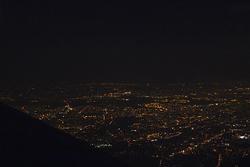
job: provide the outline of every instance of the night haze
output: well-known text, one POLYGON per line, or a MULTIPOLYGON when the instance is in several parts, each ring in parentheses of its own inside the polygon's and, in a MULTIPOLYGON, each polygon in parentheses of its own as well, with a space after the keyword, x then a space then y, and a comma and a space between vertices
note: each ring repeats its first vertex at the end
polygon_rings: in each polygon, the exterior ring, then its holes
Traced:
POLYGON ((247 78, 250 71, 249 66, 250 18, 250 3, 238 1, 206 1, 202 2, 186 1, 164 1, 73 1, 64 1, 1 1, 0 6, 1 40, 2 46, 0 66, 2 81, 9 82, 35 82, 68 81, 68 80, 90 82, 162 82, 183 81, 197 79, 237 79, 247 78))
POLYGON ((1 0, 0 5, 0 121, 1 128, 0 147, 0 163, 6 167, 5 163, 15 167, 19 164, 50 166, 129 166, 134 167, 157 166, 162 167, 171 166, 214 166, 218 167, 239 166, 249 166, 250 154, 250 70, 249 66, 250 62, 250 3, 246 1, 221 1, 209 0, 200 2, 184 0, 172 1, 107 0, 71 1, 63 0, 57 1, 1 0))

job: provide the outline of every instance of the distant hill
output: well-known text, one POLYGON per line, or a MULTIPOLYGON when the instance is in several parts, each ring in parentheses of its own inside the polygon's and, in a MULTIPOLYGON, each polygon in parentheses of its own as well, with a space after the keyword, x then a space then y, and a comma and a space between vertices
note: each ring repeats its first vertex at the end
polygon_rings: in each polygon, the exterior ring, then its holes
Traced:
POLYGON ((126 166, 118 160, 107 154, 91 147, 86 143, 52 127, 23 113, 0 102, 0 166, 55 166, 86 167, 121 167, 126 166))

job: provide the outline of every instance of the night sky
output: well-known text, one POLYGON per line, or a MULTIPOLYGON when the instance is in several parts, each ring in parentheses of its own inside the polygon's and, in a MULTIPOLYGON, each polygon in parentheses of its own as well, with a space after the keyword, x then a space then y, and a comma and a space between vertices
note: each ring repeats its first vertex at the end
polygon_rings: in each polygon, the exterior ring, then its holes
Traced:
POLYGON ((9 82, 34 82, 69 81, 100 82, 160 82, 189 81, 199 79, 211 80, 220 78, 227 79, 238 79, 247 78, 250 73, 250 3, 238 1, 205 1, 199 2, 187 0, 173 1, 136 1, 128 0, 120 1, 116 0, 110 1, 95 0, 83 1, 68 1, 64 0, 56 1, 37 1, 1 0, 0 5, 0 23, 1 39, 0 76, 2 81, 9 82))

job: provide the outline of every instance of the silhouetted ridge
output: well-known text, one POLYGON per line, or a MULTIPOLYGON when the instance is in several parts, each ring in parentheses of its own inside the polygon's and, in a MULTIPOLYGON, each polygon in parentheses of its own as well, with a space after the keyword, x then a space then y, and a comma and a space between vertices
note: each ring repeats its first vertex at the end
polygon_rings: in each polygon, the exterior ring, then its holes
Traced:
POLYGON ((86 143, 82 141, 64 133, 42 122, 4 104, 0 102, 0 166, 82 166, 93 167, 98 166, 102 167, 115 166, 125 166, 121 162, 109 155, 105 153, 95 149, 91 147, 86 143))

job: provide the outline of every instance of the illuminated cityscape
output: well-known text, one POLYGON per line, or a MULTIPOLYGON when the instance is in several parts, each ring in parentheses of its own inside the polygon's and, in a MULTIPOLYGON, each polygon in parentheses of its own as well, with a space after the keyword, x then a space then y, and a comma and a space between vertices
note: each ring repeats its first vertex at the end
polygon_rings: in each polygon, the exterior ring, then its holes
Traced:
POLYGON ((2 87, 1 100, 9 105, 73 136, 87 142, 93 147, 100 149, 114 156, 130 166, 186 166, 187 162, 190 166, 222 166, 239 165, 244 158, 249 158, 250 149, 249 144, 250 131, 249 126, 249 118, 250 88, 248 82, 212 82, 208 83, 186 83, 158 85, 144 84, 89 83, 82 83, 72 84, 66 83, 43 85, 19 85, 18 89, 14 90, 9 87, 2 87))
POLYGON ((0 76, 0 118, 4 140, 0 136, 0 166, 9 166, 1 164, 1 160, 6 160, 7 163, 15 161, 11 159, 14 153, 18 163, 27 161, 32 166, 48 166, 39 164, 41 158, 45 164, 56 156, 53 166, 63 166, 66 161, 70 167, 82 166, 82 162, 89 159, 91 164, 99 164, 106 161, 106 157, 111 157, 107 164, 111 164, 114 159, 127 166, 138 167, 192 166, 225 167, 249 166, 250 142, 249 118, 250 112, 250 48, 250 1, 192 1, 182 0, 174 1, 96 0, 72 1, 68 0, 52 1, 8 1, 0 1, 0 25, 1 41, 0 76), (67 146, 68 140, 87 145, 78 149, 78 144, 67 146), (25 149, 29 148, 29 155, 36 156, 36 162, 26 154, 25 149), (19 142, 18 149, 15 144, 23 136, 23 142, 19 142), (34 124, 41 124, 41 130, 35 128, 34 124), (8 110, 16 113, 15 120, 8 110), (58 132, 56 138, 52 137, 54 131, 58 132), (92 150, 94 154, 89 154, 87 150, 92 150), (43 150, 43 143, 48 145, 43 150), (97 157, 103 157, 100 162, 97 157), (61 157, 61 150, 65 151, 61 157), (75 153, 80 150, 81 154, 75 153))

